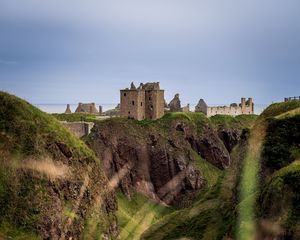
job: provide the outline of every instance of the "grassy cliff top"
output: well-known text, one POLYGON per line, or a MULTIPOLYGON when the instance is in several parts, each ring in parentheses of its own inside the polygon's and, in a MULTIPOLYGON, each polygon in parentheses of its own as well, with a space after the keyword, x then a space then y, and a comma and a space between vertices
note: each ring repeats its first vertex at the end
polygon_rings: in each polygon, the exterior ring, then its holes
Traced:
POLYGON ((28 155, 35 154, 41 154, 45 152, 46 145, 57 142, 62 142, 68 146, 73 154, 74 157, 89 157, 92 159, 96 159, 94 153, 80 140, 75 137, 52 116, 41 111, 27 102, 19 98, 4 92, 0 92, 0 103, 1 101, 0 110, 0 148, 4 148, 7 150, 16 151, 22 154, 28 155))
POLYGON ((83 228, 91 236, 95 234, 100 234, 107 230, 111 220, 102 208, 102 198, 106 199, 107 181, 102 171, 99 160, 83 141, 77 138, 63 126, 52 116, 41 111, 24 100, 4 92, 0 92, 0 217, 0 238, 9 239, 59 239, 63 234, 67 234, 77 239, 84 235, 83 228))
POLYGON ((61 121, 74 122, 82 121, 89 122, 94 122, 96 120, 96 116, 95 114, 83 113, 67 113, 69 114, 63 113, 55 113, 51 115, 53 116, 59 120, 61 121))
POLYGON ((294 100, 292 101, 284 102, 271 104, 271 105, 262 112, 261 117, 267 118, 268 117, 274 117, 288 112, 296 109, 300 108, 300 100, 294 100))

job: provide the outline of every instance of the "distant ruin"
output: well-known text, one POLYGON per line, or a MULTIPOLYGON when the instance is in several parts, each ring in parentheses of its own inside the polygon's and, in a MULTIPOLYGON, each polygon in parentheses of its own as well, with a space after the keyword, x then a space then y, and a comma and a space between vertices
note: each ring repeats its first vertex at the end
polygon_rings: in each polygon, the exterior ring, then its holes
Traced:
POLYGON ((96 107, 96 104, 94 103, 79 103, 77 109, 74 111, 77 113, 86 113, 95 114, 99 114, 99 112, 96 107))
POLYGON ((149 119, 154 120, 160 118, 164 115, 164 90, 160 90, 159 82, 149 83, 143 84, 142 82, 137 89, 132 81, 130 88, 131 89, 127 88, 120 91, 120 114, 121 116, 138 120, 149 119))
POLYGON ((181 107, 181 102, 179 96, 179 94, 177 93, 167 106, 167 110, 171 112, 189 112, 190 110, 190 106, 189 104, 185 105, 187 106, 181 107))
POLYGON ((67 104, 67 107, 64 113, 67 114, 71 114, 72 112, 70 108, 70 104, 67 104))
POLYGON ((290 97, 284 98, 284 102, 292 101, 296 100, 300 100, 300 96, 293 96, 295 97, 290 97))
POLYGON ((195 109, 195 112, 200 112, 204 113, 207 117, 213 116, 218 114, 235 116, 243 114, 254 114, 254 104, 252 98, 248 98, 247 102, 245 98, 241 98, 241 102, 240 104, 234 103, 230 104, 230 106, 223 106, 209 107, 203 99, 200 99, 195 109))

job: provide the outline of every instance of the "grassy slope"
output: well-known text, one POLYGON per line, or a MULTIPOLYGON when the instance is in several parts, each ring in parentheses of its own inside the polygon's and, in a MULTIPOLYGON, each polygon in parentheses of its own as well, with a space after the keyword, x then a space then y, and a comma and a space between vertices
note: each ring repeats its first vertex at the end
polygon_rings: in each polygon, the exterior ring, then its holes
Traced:
POLYGON ((256 115, 241 115, 234 117, 233 117, 226 115, 217 115, 210 117, 210 120, 213 124, 215 126, 218 128, 235 129, 251 128, 258 116, 256 115))
MULTIPOLYGON (((245 160, 241 184, 241 201, 239 205, 239 225, 237 239, 254 239, 254 237, 262 237, 258 234, 265 234, 275 236, 282 233, 282 227, 289 229, 289 221, 293 221, 292 225, 300 221, 293 214, 299 210, 292 209, 294 204, 289 201, 290 198, 299 199, 295 194, 299 189, 296 192, 291 185, 300 180, 300 174, 297 162, 294 162, 289 165, 290 159, 286 159, 288 166, 281 169, 277 169, 271 176, 267 176, 267 181, 263 183, 261 193, 258 182, 261 165, 262 152, 265 151, 269 137, 278 134, 279 129, 268 130, 271 122, 278 118, 283 121, 277 126, 281 127, 290 122, 289 118, 297 116, 300 106, 300 101, 293 101, 291 102, 273 104, 262 113, 255 125, 251 135, 248 153, 245 160), (257 226, 262 224, 258 222, 256 212, 259 216, 267 219, 268 226, 259 226, 263 229, 263 233, 257 231, 257 226), (270 212, 275 215, 273 219, 267 212, 270 208, 274 208, 270 212), (290 179, 289 183, 286 179, 290 179), (257 206, 255 203, 259 201, 257 206), (289 219, 287 215, 291 216, 289 219)), ((268 159, 272 155, 278 156, 281 152, 277 152, 278 144, 290 141, 290 135, 284 135, 281 142, 278 142, 278 137, 274 137, 277 141, 271 143, 272 147, 267 153, 266 158, 268 159)), ((295 207, 300 209, 296 203, 295 207)), ((294 124, 300 124, 300 121, 294 124)), ((291 125, 286 128, 294 126, 291 125)))
POLYGON ((96 119, 96 115, 92 114, 84 113, 72 113, 68 114, 62 113, 60 114, 56 113, 55 113, 51 115, 55 116, 54 117, 61 121, 74 122, 83 121, 90 122, 94 122, 96 119))
MULTIPOLYGON (((52 196, 48 186, 49 182, 57 186, 58 192, 61 184, 57 181, 62 178, 56 176, 59 172, 60 168, 56 168, 56 163, 60 166, 66 166, 69 170, 71 180, 74 184, 82 182, 84 177, 88 174, 88 179, 95 187, 106 181, 103 175, 97 170, 92 173, 88 173, 89 169, 88 165, 100 170, 100 163, 93 152, 80 140, 75 137, 66 129, 52 116, 42 112, 28 103, 16 97, 3 92, 0 92, 0 178, 0 237, 5 236, 15 239, 40 239, 37 229, 42 217, 48 212, 51 218, 51 210, 55 211, 58 209, 53 208, 52 196), (72 158, 71 162, 65 163, 60 162, 59 153, 53 150, 56 143, 64 143, 72 154, 72 158), (50 162, 50 167, 40 167, 50 162)), ((67 200, 63 198, 65 193, 62 189, 60 200, 63 204, 64 211, 61 216, 67 221, 77 218, 75 209, 77 204, 82 204, 71 199, 67 200)), ((97 219, 97 224, 107 225, 107 221, 99 210, 94 213, 97 219)), ((90 192, 95 194, 100 191, 92 187, 88 186, 90 192)), ((87 223, 86 228, 89 227, 87 223)))
POLYGON ((117 191, 118 206, 118 210, 117 214, 119 225, 121 229, 121 233, 120 235, 121 239, 139 239, 141 234, 154 223, 163 216, 172 212, 172 209, 161 205, 150 200, 141 194, 137 193, 133 196, 131 200, 129 200, 125 197, 123 193, 117 191))
MULTIPOLYGON (((238 239, 254 239, 256 232, 256 217, 255 213, 258 209, 256 203, 256 197, 259 193, 258 183, 257 181, 261 155, 266 134, 267 124, 266 119, 273 118, 278 118, 283 119, 299 115, 300 102, 294 102, 273 104, 258 118, 255 116, 241 116, 234 119, 227 116, 216 116, 209 119, 216 128, 222 127, 231 129, 234 128, 251 127, 256 120, 254 127, 251 131, 251 135, 247 152, 245 157, 243 171, 241 178, 241 203, 237 206, 233 205, 234 189, 237 183, 236 181, 240 171, 238 160, 242 155, 243 148, 235 148, 232 154, 234 161, 232 167, 219 176, 219 181, 211 189, 203 193, 203 196, 194 204, 192 208, 176 211, 165 217, 146 231, 143 236, 146 239, 174 239, 182 237, 187 237, 190 239, 223 239, 226 235, 226 233, 230 233, 238 239), (239 213, 238 222, 236 222, 236 213, 239 213)), ((282 198, 283 194, 290 195, 291 188, 286 185, 296 180, 300 182, 299 162, 295 161, 272 175, 262 192, 262 200, 266 206, 272 201, 282 203, 281 207, 283 207, 282 213, 287 215, 283 219, 284 215, 277 215, 275 221, 285 219, 286 225, 298 223, 298 215, 291 214, 293 204, 288 196, 289 201, 284 205, 286 198, 282 198), (274 199, 274 189, 276 189, 278 200, 274 199)), ((296 204, 297 210, 292 211, 297 213, 298 209, 296 204)))
MULTIPOLYGON (((208 181, 208 185, 201 193, 198 199, 191 208, 176 211, 164 217, 156 224, 150 227, 143 235, 143 239, 173 239, 183 237, 189 237, 193 239, 216 239, 226 235, 226 233, 234 231, 231 229, 234 224, 234 208, 233 201, 236 182, 239 169, 239 162, 244 150, 244 146, 237 146, 232 153, 232 164, 230 168, 222 172, 204 160, 194 152, 196 161, 195 165, 204 175, 208 181)), ((209 124, 217 129, 221 127, 232 129, 241 129, 251 127, 257 116, 240 116, 235 118, 228 116, 219 115, 209 119, 205 118, 202 114, 196 115, 192 113, 170 113, 159 121, 164 121, 183 117, 188 121, 198 116, 202 120, 196 124, 201 129, 201 124, 209 124)))
POLYGON ((232 154, 232 167, 222 172, 218 172, 218 179, 214 186, 204 189, 197 201, 190 208, 177 211, 167 216, 150 228, 144 233, 144 239, 176 239, 182 237, 188 237, 192 239, 218 239, 232 231, 233 222, 234 220, 233 212, 234 204, 233 206, 234 188, 238 171, 239 153, 239 149, 235 148, 232 154))
MULTIPOLYGON (((177 211, 173 211, 170 215, 168 209, 153 207, 153 204, 142 197, 143 201, 138 200, 136 195, 131 203, 119 193, 118 198, 120 209, 118 212, 118 218, 121 224, 121 235, 122 239, 127 239, 136 238, 147 228, 153 225, 153 219, 157 220, 159 224, 152 226, 154 228, 170 221, 178 221, 181 223, 187 222, 191 226, 195 226, 192 221, 197 221, 198 213, 204 211, 217 222, 220 232, 225 232, 222 228, 222 222, 226 221, 228 209, 232 207, 229 200, 233 195, 231 189, 228 189, 227 184, 233 187, 235 183, 232 172, 228 171, 224 176, 223 172, 211 164, 201 158, 196 152, 192 151, 193 157, 196 161, 191 163, 201 172, 207 184, 200 194, 196 204, 191 209, 177 211), (226 199, 226 204, 222 201, 216 200, 220 195, 222 191, 222 198, 226 199), (224 208, 224 212, 220 213, 219 208, 224 208), (219 214, 226 216, 223 218, 219 214)), ((163 118, 156 120, 135 121, 122 118, 116 118, 108 120, 125 125, 136 138, 143 138, 144 131, 153 131, 167 139, 170 134, 176 134, 182 139, 182 132, 173 130, 178 123, 184 123, 192 127, 201 135, 203 127, 208 125, 212 128, 218 129, 224 121, 223 128, 240 129, 251 127, 257 116, 240 116, 235 118, 227 116, 217 116, 213 119, 208 119, 203 113, 167 113, 163 118)), ((176 227, 179 223, 174 224, 170 223, 165 225, 165 230, 157 230, 156 234, 160 233, 164 236, 169 233, 173 226, 176 227)), ((200 230, 195 228, 190 234, 197 235, 200 230)), ((238 159, 238 151, 234 151, 233 155, 238 159)), ((207 231, 207 239, 213 233, 207 231)), ((104 121, 97 124, 106 124, 104 121)), ((199 221, 206 221, 203 218, 199 221)), ((152 228, 148 232, 152 232, 152 228)), ((235 168, 233 171, 237 171, 235 168)))

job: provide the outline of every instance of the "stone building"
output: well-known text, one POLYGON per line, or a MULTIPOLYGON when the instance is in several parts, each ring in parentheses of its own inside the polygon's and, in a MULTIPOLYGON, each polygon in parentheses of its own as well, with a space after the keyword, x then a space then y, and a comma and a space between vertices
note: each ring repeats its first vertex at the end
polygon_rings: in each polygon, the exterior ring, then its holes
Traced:
POLYGON ((67 104, 67 107, 65 111, 65 114, 71 114, 72 113, 70 108, 70 104, 67 104))
POLYGON ((164 90, 161 90, 158 82, 153 83, 149 83, 143 84, 142 82, 138 88, 135 87, 134 83, 131 83, 131 87, 126 89, 120 90, 120 115, 124 117, 132 118, 137 120, 150 119, 154 120, 160 118, 164 115, 164 90))
POLYGON ((202 112, 208 117, 213 116, 218 114, 235 116, 243 114, 254 114, 254 104, 252 98, 248 98, 247 102, 245 98, 241 98, 241 102, 240 104, 234 103, 230 104, 230 106, 223 106, 209 107, 205 102, 203 99, 200 99, 195 109, 196 112, 202 112))
POLYGON ((190 107, 188 103, 186 106, 182 107, 181 108, 181 103, 180 98, 178 93, 177 93, 167 106, 169 111, 172 112, 188 112, 190 111, 190 107))
POLYGON ((94 103, 79 103, 77 109, 74 111, 77 113, 86 113, 95 114, 99 114, 98 109, 97 111, 96 104, 94 103))

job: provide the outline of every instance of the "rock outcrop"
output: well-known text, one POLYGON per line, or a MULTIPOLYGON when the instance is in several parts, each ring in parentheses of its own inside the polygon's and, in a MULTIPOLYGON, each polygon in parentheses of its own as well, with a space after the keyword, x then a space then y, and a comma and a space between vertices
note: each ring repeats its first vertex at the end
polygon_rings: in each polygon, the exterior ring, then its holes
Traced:
POLYGON ((181 103, 178 92, 177 95, 176 93, 173 99, 172 99, 168 105, 168 108, 169 106, 171 112, 181 112, 181 103))
POLYGON ((193 121, 188 122, 182 118, 166 121, 167 117, 161 120, 154 126, 143 126, 132 121, 121 119, 113 119, 97 123, 93 129, 88 142, 90 146, 102 160, 104 165, 104 169, 108 178, 113 179, 125 195, 130 198, 133 191, 137 191, 141 192, 155 200, 170 205, 179 205, 188 198, 193 198, 201 187, 203 186, 205 181, 199 170, 195 166, 195 157, 194 153, 199 154, 202 158, 221 169, 226 168, 230 163, 230 157, 228 152, 223 143, 218 136, 217 131, 212 128, 208 122, 198 127, 193 121))

